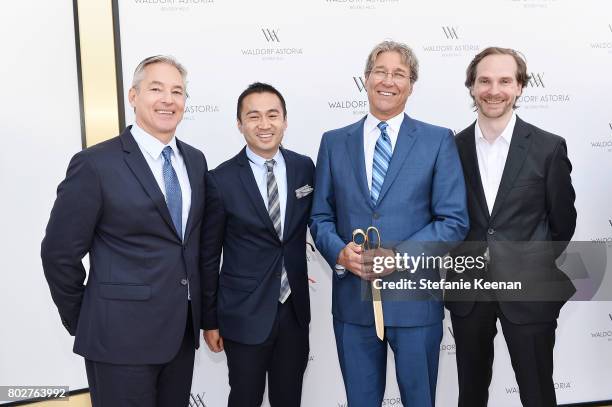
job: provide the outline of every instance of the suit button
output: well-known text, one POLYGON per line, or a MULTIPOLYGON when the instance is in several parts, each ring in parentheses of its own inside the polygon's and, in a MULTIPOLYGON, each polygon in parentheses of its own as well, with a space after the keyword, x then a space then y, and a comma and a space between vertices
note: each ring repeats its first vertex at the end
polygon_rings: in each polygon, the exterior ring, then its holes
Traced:
POLYGON ((275 275, 278 279, 279 278, 281 277, 281 273, 275 273, 275 275))
POLYGON ((379 219, 380 217, 379 213, 375 213, 371 216, 373 216, 373 219, 379 219))
POLYGON ((493 228, 489 228, 487 231, 487 232, 489 235, 493 235, 495 234, 495 230, 493 228))
POLYGON ((180 285, 186 286, 188 282, 187 279, 181 279, 180 283, 182 284, 180 285))

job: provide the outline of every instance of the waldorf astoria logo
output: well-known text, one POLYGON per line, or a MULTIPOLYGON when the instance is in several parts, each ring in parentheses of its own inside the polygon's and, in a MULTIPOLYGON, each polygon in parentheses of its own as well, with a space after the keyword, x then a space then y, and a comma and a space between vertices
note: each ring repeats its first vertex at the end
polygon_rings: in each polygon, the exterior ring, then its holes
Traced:
POLYGON ((590 48, 596 52, 601 52, 605 53, 612 54, 612 24, 608 24, 605 28, 602 25, 601 33, 601 37, 595 39, 589 43, 590 48))
MULTIPOLYGON (((590 145, 593 149, 606 152, 612 152, 612 122, 607 122, 608 126, 602 132, 607 133, 608 137, 590 141, 590 145)), ((611 225, 612 227, 612 222, 611 225)))
POLYGON ((215 0, 131 0, 134 4, 145 7, 153 7, 165 12, 172 11, 186 12, 199 7, 206 6, 210 5, 215 3, 215 0))
POLYGON ((218 105, 214 104, 192 104, 190 105, 186 105, 185 107, 183 119, 186 120, 197 120, 201 115, 219 113, 220 110, 218 105))
POLYGON ((391 6, 398 5, 405 2, 407 0, 324 0, 325 4, 331 7, 342 8, 348 10, 373 10, 380 9, 391 6))
POLYGON ((469 36, 465 40, 464 30, 459 26, 441 25, 436 28, 437 35, 432 34, 430 38, 435 38, 436 42, 426 44, 422 46, 423 51, 434 55, 438 55, 442 57, 453 57, 470 56, 476 54, 480 50, 480 46, 476 43, 469 40, 469 36))
POLYGON ((559 0, 505 0, 510 2, 514 5, 525 8, 548 8, 549 6, 553 6, 559 4, 559 0))
POLYGON ((401 403, 401 398, 398 394, 398 396, 384 398, 382 402, 381 407, 394 407, 403 406, 402 401, 401 403))
POLYGON ((208 407, 204 400, 205 392, 200 392, 202 393, 190 393, 189 402, 188 406, 191 407, 208 407))
POLYGON ((363 116, 369 112, 369 106, 367 96, 367 92, 365 88, 365 78, 362 76, 352 76, 351 81, 347 80, 343 82, 342 89, 348 89, 344 96, 337 99, 327 101, 328 108, 332 110, 337 110, 349 112, 355 115, 363 116), (353 90, 348 91, 349 87, 353 90))
MULTIPOLYGON (((555 381, 554 383, 554 387, 556 391, 569 391, 573 390, 573 383, 570 381, 555 381)), ((520 393, 519 387, 515 386, 505 386, 505 393, 508 395, 517 395, 517 397, 520 393)))
POLYGON ((451 326, 447 326, 447 331, 444 332, 443 340, 440 346, 440 352, 444 352, 450 356, 456 354, 456 345, 454 339, 454 333, 451 326))
POLYGON ((592 340, 612 342, 612 313, 608 313, 607 318, 606 317, 607 323, 605 327, 602 322, 602 327, 594 331, 590 331, 590 336, 592 340))
POLYGON ((526 87, 524 88, 523 93, 517 100, 517 105, 526 109, 547 109, 571 102, 571 95, 565 93, 557 87, 550 88, 550 82, 544 72, 538 71, 540 72, 531 72, 529 80, 526 87))
POLYGON ((243 57, 250 58, 255 58, 263 60, 284 60, 288 58, 303 55, 303 48, 297 46, 291 39, 291 32, 283 31, 281 36, 281 30, 277 27, 260 27, 255 37, 249 36, 253 42, 252 47, 244 48, 240 50, 243 57))

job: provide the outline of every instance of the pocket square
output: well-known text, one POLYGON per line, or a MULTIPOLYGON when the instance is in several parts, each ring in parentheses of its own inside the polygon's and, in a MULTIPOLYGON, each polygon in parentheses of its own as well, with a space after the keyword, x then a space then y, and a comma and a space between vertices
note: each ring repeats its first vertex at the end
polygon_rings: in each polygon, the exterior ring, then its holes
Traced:
POLYGON ((300 199, 310 194, 314 189, 309 185, 307 184, 295 190, 296 198, 299 199, 300 199))

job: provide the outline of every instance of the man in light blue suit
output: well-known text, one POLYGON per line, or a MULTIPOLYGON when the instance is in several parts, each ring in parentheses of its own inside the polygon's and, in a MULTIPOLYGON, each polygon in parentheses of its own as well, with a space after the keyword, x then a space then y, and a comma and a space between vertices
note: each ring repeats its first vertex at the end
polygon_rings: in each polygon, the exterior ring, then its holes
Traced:
MULTIPOLYGON (((402 43, 387 41, 377 44, 368 57, 365 72, 370 111, 366 117, 346 127, 326 132, 322 138, 317 160, 315 188, 311 218, 311 232, 318 248, 334 271, 332 308, 337 349, 349 406, 380 407, 384 395, 386 375, 387 343, 393 349, 402 402, 406 406, 434 406, 440 341, 442 337, 443 303, 424 292, 426 299, 403 301, 395 295, 383 291, 384 340, 377 337, 371 300, 362 295, 364 286, 369 291, 369 281, 378 277, 367 264, 367 253, 351 240, 354 229, 375 226, 386 243, 394 242, 376 253, 393 256, 394 252, 418 256, 410 247, 421 242, 446 242, 447 248, 465 237, 469 228, 465 187, 461 165, 451 130, 416 121, 404 113, 405 105, 418 75, 418 62, 411 49, 402 43)), ((396 278, 405 272, 392 269, 385 272, 397 271, 388 277, 396 278)), ((437 273, 426 278, 438 279, 437 273)))

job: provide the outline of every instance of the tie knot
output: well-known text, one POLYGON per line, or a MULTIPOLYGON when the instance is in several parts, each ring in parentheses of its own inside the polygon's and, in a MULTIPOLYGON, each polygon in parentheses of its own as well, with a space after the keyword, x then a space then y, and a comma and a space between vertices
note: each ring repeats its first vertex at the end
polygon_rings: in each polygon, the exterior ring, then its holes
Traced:
POLYGON ((162 154, 164 158, 167 162, 171 162, 171 158, 172 154, 173 151, 171 146, 167 146, 162 150, 162 154))
POLYGON ((266 167, 268 172, 273 172, 273 168, 276 162, 274 159, 269 159, 271 160, 266 160, 264 164, 265 164, 266 167))
POLYGON ((376 126, 380 129, 381 132, 386 133, 386 130, 388 126, 388 123, 383 121, 376 126))

